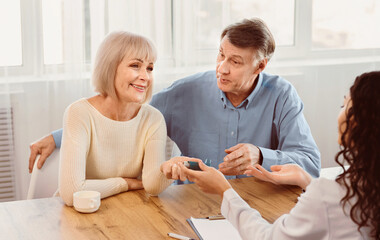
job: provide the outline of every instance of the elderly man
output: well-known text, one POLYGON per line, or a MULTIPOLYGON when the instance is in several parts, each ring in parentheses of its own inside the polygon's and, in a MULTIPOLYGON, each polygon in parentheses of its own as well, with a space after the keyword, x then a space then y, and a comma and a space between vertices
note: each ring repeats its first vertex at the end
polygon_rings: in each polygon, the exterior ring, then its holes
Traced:
MULTIPOLYGON (((236 23, 229 26, 222 31, 219 52, 217 58, 216 71, 209 71, 196 74, 174 82, 170 87, 154 95, 150 104, 160 110, 165 118, 169 136, 178 146, 184 156, 212 160, 211 165, 217 168, 229 178, 240 178, 248 166, 258 163, 268 170, 271 165, 290 163, 298 164, 314 177, 319 176, 320 164, 320 154, 311 134, 310 129, 303 115, 303 104, 293 86, 283 78, 263 72, 275 49, 274 38, 266 25, 262 20, 255 18, 236 23)), ((31 170, 37 154, 41 153, 39 168, 51 153, 56 145, 60 146, 61 131, 59 130, 31 145, 31 153, 29 166, 31 170)), ((170 169, 163 170, 170 174, 170 169)))

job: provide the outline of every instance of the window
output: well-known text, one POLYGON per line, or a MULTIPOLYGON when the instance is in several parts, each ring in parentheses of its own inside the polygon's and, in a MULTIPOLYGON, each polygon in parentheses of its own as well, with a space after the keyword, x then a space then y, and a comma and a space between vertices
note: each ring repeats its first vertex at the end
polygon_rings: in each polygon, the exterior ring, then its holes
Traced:
POLYGON ((196 42, 204 48, 215 47, 215 42, 218 42, 221 31, 226 25, 239 21, 245 18, 259 17, 265 21, 275 37, 276 42, 279 46, 294 45, 294 0, 269 0, 265 1, 253 0, 230 0, 226 1, 214 0, 208 1, 201 1, 200 0, 194 15, 197 24, 195 26, 199 31, 196 42))
POLYGON ((119 30, 129 31, 135 33, 140 34, 147 37, 153 41, 157 49, 159 61, 168 62, 172 57, 172 1, 168 0, 141 0, 137 1, 133 0, 109 0, 107 3, 107 22, 108 20, 107 28, 108 32, 119 30))
POLYGON ((22 65, 22 60, 21 25, 20 2, 16 0, 10 1, 4 0, 0 0, 0 29, 1 33, 0 44, 0 66, 18 66, 22 65))
POLYGON ((43 39, 44 64, 63 64, 63 41, 62 30, 63 30, 61 0, 42 0, 43 39))
POLYGON ((312 46, 314 50, 333 49, 355 49, 376 48, 380 48, 380 27, 378 26, 380 22, 380 2, 375 0, 363 0, 359 1, 353 0, 336 0, 332 1, 326 0, 313 1, 312 39, 312 46))
POLYGON ((254 0, 256 1, 248 0, 240 0, 238 1, 229 1, 229 7, 231 10, 231 22, 236 22, 244 18, 249 18, 253 16, 258 17, 262 19, 267 23, 269 28, 274 36, 277 46, 290 46, 294 45, 294 18, 295 0, 270 0, 262 1, 254 0))
POLYGON ((124 30, 144 35, 154 42, 158 51, 158 69, 173 69, 173 67, 182 67, 209 66, 214 64, 220 39, 220 33, 225 26, 245 18, 260 17, 267 23, 273 34, 277 45, 274 60, 366 56, 380 54, 380 28, 375 24, 380 22, 380 3, 375 0, 338 0, 334 1, 322 0, 193 0, 189 1, 179 0, 93 0, 14 0, 10 1, 0 0, 0 31, 5 32, 0 39, 0 76, 43 76, 47 74, 63 74, 72 70, 89 72, 99 44, 107 33, 117 30, 124 30))
POLYGON ((178 65, 196 65, 209 64, 215 62, 216 50, 219 44, 220 34, 224 27, 230 24, 241 20, 245 18, 259 17, 265 21, 273 34, 278 46, 294 46, 294 18, 295 0, 268 0, 264 1, 254 0, 211 0, 205 1, 201 0, 189 1, 184 1, 176 0, 174 7, 174 28, 176 39, 175 48, 177 52, 175 58, 178 65))

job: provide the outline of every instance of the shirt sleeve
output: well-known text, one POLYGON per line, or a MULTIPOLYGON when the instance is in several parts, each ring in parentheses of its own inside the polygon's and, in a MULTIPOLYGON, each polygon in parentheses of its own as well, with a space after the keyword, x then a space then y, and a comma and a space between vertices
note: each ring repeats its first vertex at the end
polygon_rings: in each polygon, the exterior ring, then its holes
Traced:
POLYGON ((157 195, 169 186, 174 180, 167 179, 165 175, 160 171, 160 167, 163 162, 166 161, 166 142, 167 138, 165 121, 160 113, 160 118, 159 125, 155 124, 156 127, 150 129, 149 136, 146 141, 144 154, 142 176, 143 185, 146 192, 152 195, 157 195))
POLYGON ((278 137, 278 146, 276 150, 268 149, 270 148, 259 147, 263 157, 263 161, 262 166, 270 171, 270 165, 288 164, 290 163, 299 165, 314 177, 319 177, 320 167, 320 153, 312 136, 310 128, 303 114, 303 104, 298 95, 294 87, 290 87, 288 91, 284 91, 283 95, 279 97, 278 105, 275 111, 274 121, 276 133, 278 137))
POLYGON ((62 146, 60 152, 59 190, 59 193, 66 205, 71 206, 73 205, 73 193, 82 190, 93 190, 101 193, 101 199, 128 190, 128 184, 123 178, 119 177, 98 180, 92 179, 86 179, 86 166, 87 156, 89 149, 91 132, 89 115, 82 109, 73 106, 69 106, 64 115, 64 121, 62 141, 62 146))
POLYGON ((57 130, 56 130, 51 133, 53 137, 55 142, 56 148, 60 148, 61 147, 61 143, 63 131, 63 129, 59 129, 57 130))
POLYGON ((307 187, 307 191, 299 197, 298 202, 294 208, 287 214, 280 216, 272 225, 263 219, 259 212, 251 207, 231 188, 224 192, 221 210, 222 214, 230 221, 239 232, 243 239, 260 239, 264 240, 268 239, 297 240, 310 239, 308 240, 325 239, 328 234, 328 226, 327 209, 324 203, 321 199, 321 192, 317 186, 313 182, 307 187))

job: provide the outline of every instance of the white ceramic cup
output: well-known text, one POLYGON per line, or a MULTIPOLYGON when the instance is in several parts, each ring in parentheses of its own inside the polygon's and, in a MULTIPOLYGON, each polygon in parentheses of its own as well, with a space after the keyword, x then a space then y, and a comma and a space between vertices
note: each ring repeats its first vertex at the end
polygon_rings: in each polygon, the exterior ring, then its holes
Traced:
POLYGON ((73 204, 76 211, 83 213, 91 213, 96 211, 99 209, 101 201, 100 198, 100 193, 96 191, 78 191, 73 194, 73 204))

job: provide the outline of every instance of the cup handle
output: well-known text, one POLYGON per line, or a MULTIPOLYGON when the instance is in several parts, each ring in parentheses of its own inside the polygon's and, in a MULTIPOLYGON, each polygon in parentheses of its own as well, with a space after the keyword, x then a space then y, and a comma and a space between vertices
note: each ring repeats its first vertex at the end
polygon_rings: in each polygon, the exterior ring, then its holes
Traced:
POLYGON ((92 199, 91 200, 90 208, 94 208, 95 206, 96 200, 92 199))

